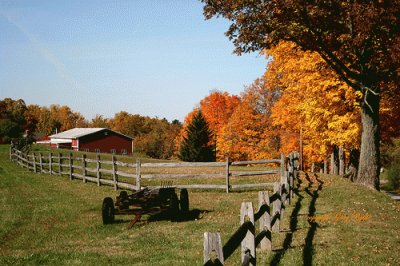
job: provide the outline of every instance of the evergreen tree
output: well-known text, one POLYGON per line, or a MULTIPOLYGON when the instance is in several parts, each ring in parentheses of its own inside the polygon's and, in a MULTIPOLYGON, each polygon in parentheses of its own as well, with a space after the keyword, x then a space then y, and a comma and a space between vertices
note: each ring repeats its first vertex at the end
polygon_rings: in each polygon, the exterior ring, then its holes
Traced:
POLYGON ((215 149, 214 145, 209 145, 212 138, 212 135, 207 123, 201 111, 198 112, 193 119, 186 129, 187 133, 187 137, 184 138, 181 144, 180 153, 180 159, 184 161, 197 162, 215 161, 215 149))

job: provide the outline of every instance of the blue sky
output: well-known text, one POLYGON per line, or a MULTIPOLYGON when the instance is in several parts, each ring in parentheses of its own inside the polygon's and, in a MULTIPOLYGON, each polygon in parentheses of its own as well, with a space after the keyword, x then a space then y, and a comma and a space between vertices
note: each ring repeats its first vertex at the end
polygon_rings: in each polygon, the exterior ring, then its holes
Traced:
POLYGON ((228 27, 228 21, 221 19, 204 20, 202 12, 203 4, 198 1, 171 0, 147 1, 96 1, 72 0, 56 1, 0 0, 0 98, 24 99, 27 104, 35 104, 47 106, 51 104, 69 105, 74 111, 79 111, 89 120, 97 114, 112 117, 115 113, 122 111, 154 117, 183 120, 199 101, 215 89, 226 91, 233 94, 240 94, 245 85, 249 85, 264 72, 267 62, 265 58, 255 53, 239 56, 233 54, 233 45, 224 34, 228 27))

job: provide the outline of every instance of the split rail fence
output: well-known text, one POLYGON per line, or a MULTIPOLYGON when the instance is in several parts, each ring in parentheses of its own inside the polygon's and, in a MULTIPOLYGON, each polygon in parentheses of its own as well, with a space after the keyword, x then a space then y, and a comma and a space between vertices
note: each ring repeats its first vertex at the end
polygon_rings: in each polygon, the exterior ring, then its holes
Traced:
POLYGON ((274 183, 274 188, 272 196, 268 191, 259 191, 258 196, 258 211, 255 213, 252 202, 242 202, 240 210, 240 226, 223 246, 220 233, 210 232, 204 232, 204 239, 203 249, 204 258, 204 265, 224 265, 225 260, 230 257, 239 246, 241 247, 241 265, 256 265, 256 249, 259 245, 261 251, 272 251, 272 232, 280 232, 280 223, 284 214, 285 206, 290 203, 293 196, 294 181, 297 176, 299 154, 293 151, 286 159, 287 169, 281 173, 281 181, 274 183), (256 222, 259 221, 259 233, 256 235, 256 222))
POLYGON ((118 161, 116 156, 112 155, 110 160, 103 160, 98 153, 95 159, 89 158, 84 154, 78 156, 72 153, 67 154, 55 153, 25 153, 14 148, 10 148, 10 160, 14 161, 23 167, 36 173, 41 173, 62 176, 68 176, 70 180, 77 179, 81 179, 84 183, 89 182, 97 183, 98 186, 103 185, 113 185, 115 189, 140 190, 142 187, 142 180, 160 179, 162 180, 188 178, 220 178, 224 179, 223 184, 197 184, 173 185, 178 188, 199 189, 222 189, 228 192, 235 189, 258 188, 273 187, 274 183, 231 184, 231 178, 236 177, 268 175, 283 175, 285 165, 283 153, 280 159, 230 162, 228 158, 225 162, 199 162, 191 163, 187 162, 171 163, 142 163, 139 158, 133 163, 127 163, 122 161, 118 161), (169 173, 152 173, 153 170, 163 168, 157 172, 170 168, 179 168, 184 170, 191 167, 219 167, 223 169, 220 173, 212 173, 192 174, 188 172, 183 174, 169 173), (230 169, 234 166, 263 165, 272 164, 279 165, 279 169, 268 169, 260 171, 253 171, 235 172, 230 169), (149 168, 151 171, 144 171, 149 168), (123 167, 123 171, 119 169, 123 167))

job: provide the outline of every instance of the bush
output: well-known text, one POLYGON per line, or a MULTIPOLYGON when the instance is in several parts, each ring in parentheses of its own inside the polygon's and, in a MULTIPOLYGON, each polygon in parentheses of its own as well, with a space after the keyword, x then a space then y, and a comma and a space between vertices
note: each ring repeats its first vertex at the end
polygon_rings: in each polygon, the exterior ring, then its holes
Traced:
POLYGON ((387 189, 390 190, 399 190, 400 188, 400 138, 393 138, 392 141, 391 145, 383 146, 382 159, 382 163, 387 165, 386 173, 385 173, 388 181, 387 185, 387 189))
POLYGON ((388 188, 391 190, 398 190, 400 187, 400 164, 396 162, 394 163, 392 163, 387 170, 387 173, 386 173, 388 181, 388 188))

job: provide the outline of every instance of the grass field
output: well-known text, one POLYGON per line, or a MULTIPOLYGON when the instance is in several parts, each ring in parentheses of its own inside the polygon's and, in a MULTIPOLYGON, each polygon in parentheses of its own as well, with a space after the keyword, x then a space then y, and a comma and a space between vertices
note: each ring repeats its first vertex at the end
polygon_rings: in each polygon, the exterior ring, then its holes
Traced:
MULTIPOLYGON (((94 184, 84 184, 78 180, 71 181, 64 177, 35 174, 28 172, 8 160, 8 146, 2 144, 0 151, 0 265, 202 265, 203 233, 207 231, 219 231, 224 244, 238 227, 240 205, 242 201, 252 201, 256 207, 257 191, 244 191, 227 194, 221 191, 189 191, 191 216, 187 221, 173 222, 163 219, 141 223, 128 230, 128 217, 117 216, 118 222, 111 225, 103 225, 101 221, 101 203, 104 197, 109 196, 115 197, 118 193, 110 187, 98 187, 94 184)), ((393 201, 383 193, 373 191, 336 176, 318 176, 302 174, 300 178, 301 183, 297 194, 292 203, 285 211, 282 231, 278 234, 273 234, 273 252, 265 253, 257 252, 258 265, 400 265, 400 204, 393 201)), ((226 260, 226 265, 239 265, 241 256, 236 252, 226 260)))

